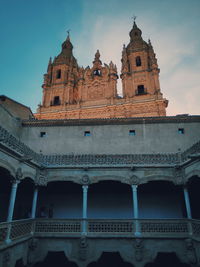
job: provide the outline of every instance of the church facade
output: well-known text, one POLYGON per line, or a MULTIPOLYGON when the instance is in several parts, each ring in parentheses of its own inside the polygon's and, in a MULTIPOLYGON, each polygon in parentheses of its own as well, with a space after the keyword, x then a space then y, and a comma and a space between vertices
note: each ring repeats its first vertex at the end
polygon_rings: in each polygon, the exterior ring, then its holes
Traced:
POLYGON ((130 35, 130 43, 123 48, 121 77, 123 86, 123 97, 117 94, 117 83, 118 75, 116 67, 113 63, 102 65, 99 50, 95 55, 92 68, 80 68, 72 53, 72 46, 69 36, 63 44, 61 53, 53 60, 49 62, 47 73, 44 77, 42 105, 38 107, 37 113, 33 114, 29 108, 5 96, 0 96, 0 257, 0 267, 98 267, 102 266, 135 267, 200 267, 200 213, 199 209, 200 197, 200 116, 191 116, 186 114, 166 117, 167 100, 163 98, 159 83, 159 70, 151 42, 146 43, 142 38, 141 31, 134 22, 130 35))
POLYGON ((52 62, 51 57, 49 62, 47 72, 44 76, 43 93, 43 100, 35 115, 39 119, 77 119, 100 118, 116 118, 160 116, 165 116, 168 102, 162 95, 159 82, 159 70, 155 53, 150 40, 148 43, 143 40, 141 31, 134 22, 133 28, 130 32, 130 41, 126 48, 125 44, 122 53, 122 66, 120 75, 122 83, 122 97, 117 94, 117 86, 118 74, 116 65, 112 62, 102 65, 99 51, 96 52, 92 67, 79 67, 77 61, 72 54, 73 47, 68 36, 66 40, 62 45, 62 51, 52 62))

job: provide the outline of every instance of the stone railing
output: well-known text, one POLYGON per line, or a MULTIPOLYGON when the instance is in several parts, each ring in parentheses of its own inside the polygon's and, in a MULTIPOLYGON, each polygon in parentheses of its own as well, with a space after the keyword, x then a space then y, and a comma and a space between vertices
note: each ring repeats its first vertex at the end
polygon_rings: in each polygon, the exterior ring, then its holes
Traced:
POLYGON ((1 245, 4 241, 5 242, 9 243, 10 241, 18 239, 23 237, 27 237, 32 235, 34 231, 34 220, 32 219, 23 219, 25 220, 14 221, 10 223, 0 223, 0 243, 1 245))
POLYGON ((21 157, 25 157, 29 158, 33 161, 40 166, 48 167, 67 166, 65 167, 94 166, 123 166, 146 165, 169 165, 171 166, 179 164, 182 162, 186 162, 192 154, 200 153, 200 142, 198 142, 190 148, 184 152, 179 155, 178 153, 164 154, 136 154, 106 155, 101 154, 97 155, 92 155, 88 154, 82 155, 43 155, 35 152, 22 142, 12 135, 6 130, 0 126, 0 142, 8 147, 15 152, 17 152, 21 157))
POLYGON ((131 238, 137 237, 146 238, 193 238, 200 241, 200 220, 174 219, 123 219, 92 219, 84 220, 86 227, 84 233, 83 232, 83 220, 79 219, 27 219, 23 220, 15 221, 11 223, 0 223, 0 245, 24 238, 33 236, 38 237, 58 237, 62 238, 71 237, 80 237, 82 234, 86 234, 89 237, 105 238, 103 237, 116 238, 122 237, 131 238))

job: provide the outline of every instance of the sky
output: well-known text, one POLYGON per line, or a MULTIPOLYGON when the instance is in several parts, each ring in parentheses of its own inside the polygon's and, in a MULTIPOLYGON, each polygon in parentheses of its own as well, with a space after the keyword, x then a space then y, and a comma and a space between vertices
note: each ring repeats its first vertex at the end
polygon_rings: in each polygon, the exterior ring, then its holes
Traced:
MULTIPOLYGON (((100 49, 101 61, 108 64, 112 60, 117 66, 119 75, 121 70, 121 58, 122 46, 129 43, 129 33, 133 24, 133 16, 137 16, 136 23, 142 31, 145 42, 150 38, 156 54, 160 70, 160 78, 161 90, 164 97, 170 101, 167 110, 167 115, 185 114, 200 115, 200 0, 108 0, 0 0, 0 23, 1 27, 0 42, 0 93, 9 97, 31 108, 34 113, 42 98, 42 90, 43 76, 46 72, 49 58, 56 56, 60 53, 62 43, 66 38, 67 32, 70 28, 70 37, 74 47, 73 52, 80 66, 91 66, 96 50, 100 49)), ((118 90, 120 91, 121 83, 119 78, 118 83, 118 90)))

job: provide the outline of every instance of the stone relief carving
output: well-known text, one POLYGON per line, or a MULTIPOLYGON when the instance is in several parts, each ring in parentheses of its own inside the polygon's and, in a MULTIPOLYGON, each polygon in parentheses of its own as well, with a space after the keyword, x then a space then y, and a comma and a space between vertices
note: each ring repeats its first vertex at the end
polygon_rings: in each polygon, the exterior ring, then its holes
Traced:
POLYGON ((174 183, 177 185, 182 185, 184 184, 185 176, 185 170, 182 168, 178 166, 174 168, 174 176, 175 180, 174 178, 174 183))
POLYGON ((139 178, 135 175, 131 176, 129 179, 129 183, 132 185, 138 185, 139 183, 139 178))
POLYGON ((83 175, 81 179, 81 184, 86 185, 90 184, 91 180, 90 182, 90 179, 88 175, 83 175))
POLYGON ((23 174, 22 169, 23 168, 19 167, 16 172, 16 173, 15 177, 16 181, 20 181, 23 177, 23 174))
POLYGON ((142 261, 143 259, 143 252, 144 248, 143 241, 140 239, 136 239, 134 244, 135 252, 135 257, 136 261, 142 261))
POLYGON ((82 236, 80 239, 79 248, 79 259, 83 261, 85 261, 87 259, 88 249, 88 244, 86 236, 82 236))
POLYGON ((188 262, 192 264, 196 264, 197 263, 197 259, 195 250, 194 245, 192 239, 187 239, 185 240, 186 252, 186 256, 188 260, 188 262))
POLYGON ((38 170, 37 170, 36 174, 35 183, 36 185, 41 186, 46 186, 48 181, 47 175, 47 171, 44 169, 40 170, 42 169, 38 170))

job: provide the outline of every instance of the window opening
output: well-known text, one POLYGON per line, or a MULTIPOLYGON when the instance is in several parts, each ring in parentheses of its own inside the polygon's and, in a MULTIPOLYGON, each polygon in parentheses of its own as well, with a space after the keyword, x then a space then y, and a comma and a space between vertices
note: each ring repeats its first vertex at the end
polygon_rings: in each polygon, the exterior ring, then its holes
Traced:
POLYGON ((100 76, 101 75, 101 71, 97 69, 95 70, 94 70, 93 74, 97 76, 100 76))
POLYGON ((91 136, 91 132, 89 131, 85 131, 84 134, 84 136, 91 136))
POLYGON ((137 94, 140 95, 145 94, 145 90, 144 85, 138 85, 137 90, 137 94))
POLYGON ((42 138, 46 136, 46 132, 40 132, 40 137, 42 138))
POLYGON ((135 130, 129 130, 129 136, 135 136, 136 134, 135 130))
POLYGON ((138 56, 136 58, 136 66, 141 66, 142 65, 141 62, 141 58, 142 57, 138 56))
POLYGON ((54 98, 53 105, 60 105, 60 100, 59 96, 55 96, 54 98))
POLYGON ((185 133, 184 128, 179 128, 178 131, 179 134, 184 134, 185 133))
POLYGON ((58 69, 56 73, 56 79, 60 79, 61 77, 61 69, 58 69))

